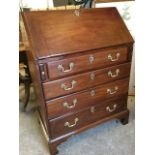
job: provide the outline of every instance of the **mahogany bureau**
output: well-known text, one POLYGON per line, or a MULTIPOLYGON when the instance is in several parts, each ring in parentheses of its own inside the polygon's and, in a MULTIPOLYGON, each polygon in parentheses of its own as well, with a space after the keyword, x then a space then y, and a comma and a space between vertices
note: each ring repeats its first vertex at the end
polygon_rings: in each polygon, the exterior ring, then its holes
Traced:
POLYGON ((124 124, 128 123, 129 112, 127 108, 127 100, 130 71, 133 45, 134 41, 119 14, 116 8, 101 8, 97 9, 67 10, 45 11, 22 12, 30 44, 30 49, 28 53, 29 65, 37 96, 40 114, 44 130, 48 137, 48 141, 51 155, 55 155, 57 152, 56 146, 64 141, 69 137, 80 132, 109 120, 118 119, 124 124))

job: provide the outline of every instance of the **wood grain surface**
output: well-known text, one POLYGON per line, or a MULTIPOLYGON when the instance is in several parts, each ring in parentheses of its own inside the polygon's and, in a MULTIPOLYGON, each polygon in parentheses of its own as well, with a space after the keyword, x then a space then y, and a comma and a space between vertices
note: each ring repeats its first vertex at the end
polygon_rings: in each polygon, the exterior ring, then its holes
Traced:
POLYGON ((37 58, 44 58, 52 56, 64 55, 74 53, 81 51, 90 50, 94 49, 107 47, 112 46, 129 43, 133 43, 133 40, 126 26, 122 20, 118 12, 115 8, 97 8, 95 9, 84 9, 80 10, 80 15, 78 16, 75 15, 75 10, 70 10, 48 11, 41 11, 25 12, 24 15, 25 17, 26 27, 28 30, 32 48, 34 49, 34 56, 37 58))
POLYGON ((97 104, 96 105, 89 108, 84 109, 79 112, 75 113, 71 115, 67 115, 66 117, 58 118, 54 119, 50 121, 51 125, 51 132, 53 136, 53 138, 55 138, 59 136, 64 135, 68 133, 76 130, 82 127, 104 118, 104 117, 108 117, 110 115, 117 113, 126 109, 126 101, 123 99, 125 98, 119 98, 121 99, 114 100, 110 102, 101 101, 101 103, 97 104), (107 111, 106 108, 108 107, 112 109, 115 103, 117 105, 116 109, 112 112, 107 111), (67 122, 69 122, 69 125, 75 125, 72 127, 65 126, 66 121, 67 122), (74 120, 77 118, 78 118, 78 121, 74 120), (92 110, 93 109, 95 110, 92 110))
POLYGON ((114 82, 110 83, 109 83, 95 87, 92 88, 85 91, 80 92, 73 94, 54 99, 47 102, 47 108, 48 116, 50 119, 53 118, 63 115, 67 113, 72 113, 78 110, 89 106, 105 100, 111 98, 119 96, 125 94, 127 94, 128 90, 128 86, 129 80, 128 78, 126 79, 118 80, 114 82), (111 89, 113 92, 116 85, 118 88, 119 89, 115 92, 117 93, 111 94, 107 93, 107 89, 111 89), (69 106, 64 106, 67 104, 69 106), (68 107, 72 107, 73 108, 68 108, 68 107), (94 92, 94 94, 91 93, 94 92), (76 102, 73 101, 77 100, 76 101, 76 102), (65 105, 63 104, 66 103, 65 105))
POLYGON ((128 48, 126 47, 118 47, 118 48, 102 50, 98 50, 98 52, 90 51, 92 53, 87 54, 88 52, 85 54, 77 56, 73 56, 73 57, 60 60, 56 61, 52 61, 47 63, 47 67, 48 71, 49 79, 52 80, 56 78, 59 78, 81 72, 94 69, 96 68, 109 66, 111 65, 115 65, 124 62, 128 61, 128 48), (62 69, 57 68, 61 65, 62 67, 62 69), (107 57, 111 55, 111 59, 107 57), (73 67, 69 66, 73 63, 73 67), (119 57, 118 55, 119 53, 119 57))
POLYGON ((118 66, 109 67, 104 69, 96 70, 91 72, 87 72, 85 73, 72 76, 64 78, 57 80, 52 81, 44 83, 43 84, 43 88, 46 100, 53 98, 58 97, 79 91, 93 87, 104 83, 119 79, 126 77, 128 77, 130 73, 130 68, 131 64, 129 63, 124 63, 126 64, 116 65, 118 66), (108 76, 108 72, 110 72, 114 75, 116 75, 116 70, 118 70, 119 68, 119 72, 118 75, 119 76, 113 77, 108 76), (64 90, 61 86, 62 84, 66 86, 68 88, 73 88, 69 90, 64 90), (94 80, 91 79, 91 75, 94 74, 94 80), (72 82, 74 81, 76 82, 73 86, 72 82))

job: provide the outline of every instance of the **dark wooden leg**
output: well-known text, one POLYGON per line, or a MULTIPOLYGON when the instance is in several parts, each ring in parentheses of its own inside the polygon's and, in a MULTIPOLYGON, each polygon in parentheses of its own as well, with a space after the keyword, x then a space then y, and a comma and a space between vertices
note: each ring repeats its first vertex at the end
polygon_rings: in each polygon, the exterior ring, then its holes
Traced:
POLYGON ((24 86, 25 84, 25 96, 24 107, 23 111, 26 111, 26 108, 28 104, 30 95, 30 82, 25 82, 24 86))
POLYGON ((25 97, 23 111, 26 111, 26 107, 27 107, 30 95, 30 85, 32 82, 30 73, 28 63, 27 55, 26 52, 28 51, 22 51, 24 52, 20 52, 19 55, 19 64, 24 64, 23 70, 24 68, 26 75, 21 75, 19 72, 19 84, 24 83, 25 89, 25 97))
POLYGON ((122 125, 124 125, 128 124, 129 116, 129 111, 124 117, 119 119, 122 125))
POLYGON ((53 155, 57 155, 58 154, 57 145, 58 144, 53 143, 49 143, 50 154, 53 155))

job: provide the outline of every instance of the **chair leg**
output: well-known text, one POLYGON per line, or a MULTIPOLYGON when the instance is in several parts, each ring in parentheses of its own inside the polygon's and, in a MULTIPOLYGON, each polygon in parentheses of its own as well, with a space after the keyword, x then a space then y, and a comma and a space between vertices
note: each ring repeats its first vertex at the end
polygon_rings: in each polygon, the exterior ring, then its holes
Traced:
POLYGON ((30 96, 30 82, 26 82, 25 85, 25 95, 24 108, 23 110, 25 113, 26 109, 26 108, 28 104, 30 96))

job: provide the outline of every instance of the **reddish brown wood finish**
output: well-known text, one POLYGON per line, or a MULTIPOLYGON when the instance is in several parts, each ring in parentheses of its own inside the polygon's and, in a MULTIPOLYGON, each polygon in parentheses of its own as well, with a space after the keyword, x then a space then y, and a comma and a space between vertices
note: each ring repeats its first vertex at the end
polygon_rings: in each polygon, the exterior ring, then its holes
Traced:
POLYGON ((60 97, 62 98, 57 98, 53 100, 47 102, 47 108, 48 116, 49 118, 56 117, 63 115, 66 113, 74 112, 78 110, 89 106, 94 104, 95 103, 102 101, 109 98, 115 97, 120 95, 127 94, 128 90, 128 86, 129 80, 128 78, 126 79, 124 79, 98 86, 82 92, 80 92, 66 96, 60 97), (118 89, 116 92, 117 93, 111 94, 107 93, 107 89, 111 89, 113 92, 114 87, 116 87, 117 85, 118 89), (68 103, 69 107, 73 107, 72 108, 68 108, 68 106, 66 107, 64 103, 68 103), (77 100, 77 102, 75 105, 74 100, 77 100), (96 93, 93 95, 92 91, 96 93))
POLYGON ((108 49, 107 50, 99 50, 99 51, 94 53, 94 51, 91 51, 91 54, 84 54, 76 57, 75 56, 70 58, 64 59, 63 60, 53 61, 47 63, 49 79, 61 78, 60 77, 63 77, 67 75, 70 75, 74 73, 78 73, 82 71, 86 71, 86 70, 94 69, 99 67, 105 67, 109 65, 115 65, 124 62, 128 60, 128 49, 125 47, 122 48, 121 46, 120 48, 108 49), (61 70, 58 69, 58 66, 62 65, 65 71, 61 70), (72 63, 74 64, 73 68, 70 68, 70 65, 72 63), (108 59, 108 56, 112 56, 112 59, 108 59), (65 72, 66 70, 71 70, 67 72, 65 72), (116 55, 119 54, 120 56, 116 55))
POLYGON ((129 110, 125 109, 127 110, 124 110, 120 112, 109 116, 92 123, 80 128, 81 129, 75 130, 74 131, 67 134, 54 139, 51 139, 49 142, 49 147, 54 147, 55 149, 53 150, 56 150, 55 146, 58 145, 66 140, 71 136, 72 136, 86 130, 90 128, 96 127, 97 125, 110 120, 116 119, 120 120, 120 122, 124 125, 128 123, 129 114, 129 110))
POLYGON ((30 69, 31 76, 33 83, 33 85, 35 89, 36 101, 38 105, 38 109, 40 114, 43 121, 43 123, 47 132, 47 134, 51 135, 50 134, 49 123, 47 117, 48 119, 47 115, 47 111, 46 106, 44 103, 44 96, 42 90, 41 80, 39 68, 38 63, 39 62, 35 61, 32 55, 32 51, 27 51, 29 69, 30 69))
POLYGON ((48 99, 56 97, 63 95, 66 95, 72 93, 92 87, 96 86, 100 84, 118 79, 129 76, 130 72, 130 63, 125 63, 127 64, 123 64, 112 67, 107 68, 90 72, 85 73, 72 76, 58 80, 48 82, 43 84, 45 98, 48 99), (67 88, 72 87, 72 81, 76 81, 76 83, 71 90, 65 90, 62 88, 61 87, 62 84, 65 84, 67 88), (120 71, 118 74, 118 76, 113 78, 108 76, 108 72, 111 71, 113 75, 115 75, 118 68, 120 71), (91 79, 91 74, 94 74, 95 76, 94 80, 91 79))
POLYGON ((98 8, 96 9, 84 9, 80 10, 80 16, 76 16, 74 12, 76 10, 69 10, 49 11, 25 12, 24 14, 30 37, 33 43, 34 53, 35 57, 40 58, 45 58, 51 56, 59 56, 67 54, 75 53, 81 51, 89 50, 124 44, 133 43, 133 40, 127 29, 118 12, 115 8, 98 8))
POLYGON ((65 116, 61 118, 57 118, 50 121, 51 125, 51 130, 53 137, 54 138, 58 137, 73 131, 78 129, 89 124, 99 120, 110 115, 114 114, 126 109, 126 102, 123 98, 109 102, 100 101, 102 102, 101 103, 86 109, 82 110, 81 111, 68 116, 65 116), (113 112, 110 112, 105 109, 108 107, 111 109, 115 109, 113 107, 116 103, 117 107, 113 112), (70 127, 66 126, 65 125, 66 122, 68 122, 70 126, 74 125, 72 126, 74 127, 70 127), (78 120, 76 123, 76 118, 78 118, 78 120), (91 109, 94 108, 94 111, 91 109))
POLYGON ((134 41, 116 9, 114 8, 101 8, 99 9, 84 9, 80 11, 80 16, 75 16, 74 10, 53 11, 43 11, 25 12, 23 15, 31 47, 30 48, 30 52, 28 52, 30 69, 36 91, 41 118, 49 137, 49 146, 51 155, 55 155, 57 152, 56 146, 58 145, 69 137, 73 135, 95 126, 103 122, 114 119, 119 119, 123 125, 124 124, 128 123, 129 112, 127 109, 127 93, 133 46, 134 41), (58 65, 62 64, 65 70, 69 68, 69 62, 74 61, 75 65, 72 71, 67 73, 63 73, 57 70, 58 65), (75 96, 77 99, 77 103, 75 109, 65 109, 62 103, 67 102, 70 107, 75 96), (69 88, 72 80, 76 80, 76 85, 71 90, 66 91, 61 88, 61 84, 63 83, 69 88), (108 61, 107 56, 108 54, 112 54, 112 59, 116 58, 117 49, 120 53, 119 60, 114 62, 108 61), (116 68, 120 70, 118 76, 113 78, 108 76, 108 72, 111 71, 111 75, 115 75, 116 68), (77 126, 68 129, 67 125, 73 125, 75 117, 78 117, 77 126), (115 91, 115 86, 119 87, 115 94, 107 94, 106 91, 110 88, 112 93, 115 91), (94 60, 90 65, 88 60, 93 54, 94 60), (109 105, 109 109, 115 109, 114 112, 108 112, 106 110, 109 105), (90 92, 95 89, 95 95, 94 91, 90 97, 90 92), (116 110, 115 108, 114 104, 117 104, 116 110), (65 126, 64 125, 65 122, 69 122, 65 126))

